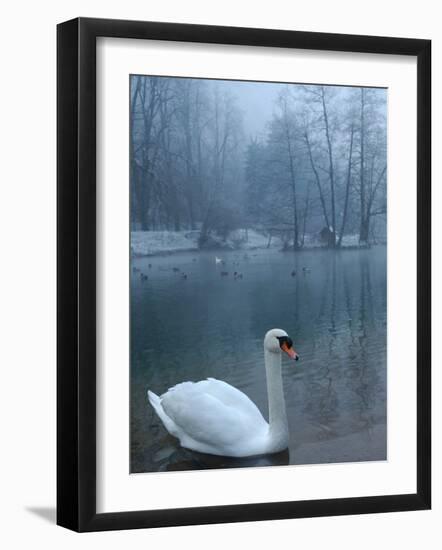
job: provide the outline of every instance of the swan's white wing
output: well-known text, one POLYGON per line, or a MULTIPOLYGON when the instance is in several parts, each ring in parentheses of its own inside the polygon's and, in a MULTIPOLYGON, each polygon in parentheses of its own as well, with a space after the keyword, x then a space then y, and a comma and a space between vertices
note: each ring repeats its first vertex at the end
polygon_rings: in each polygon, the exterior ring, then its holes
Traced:
POLYGON ((161 404, 166 414, 180 430, 179 437, 183 445, 186 446, 186 439, 207 445, 207 452, 228 452, 243 442, 244 438, 250 439, 265 432, 268 426, 258 409, 246 395, 226 383, 212 379, 196 383, 186 382, 177 385, 161 396, 161 404))
POLYGON ((204 391, 220 400, 224 404, 237 410, 241 410, 242 414, 249 416, 251 421, 260 422, 264 420, 260 411, 253 401, 245 394, 241 391, 227 383, 213 378, 208 378, 207 380, 201 381, 195 384, 195 386, 199 387, 204 391))

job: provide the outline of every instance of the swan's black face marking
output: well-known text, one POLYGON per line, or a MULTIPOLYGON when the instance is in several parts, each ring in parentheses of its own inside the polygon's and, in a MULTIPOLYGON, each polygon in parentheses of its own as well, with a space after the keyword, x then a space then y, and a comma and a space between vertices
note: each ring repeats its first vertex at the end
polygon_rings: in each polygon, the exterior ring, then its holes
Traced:
POLYGON ((296 361, 298 361, 299 357, 293 346, 293 342, 290 337, 286 336, 280 336, 282 337, 277 337, 281 350, 285 352, 288 356, 296 361))
POLYGON ((280 347, 282 348, 283 345, 286 344, 287 348, 290 349, 293 347, 293 342, 291 338, 287 336, 279 336, 281 337, 277 337, 280 347))

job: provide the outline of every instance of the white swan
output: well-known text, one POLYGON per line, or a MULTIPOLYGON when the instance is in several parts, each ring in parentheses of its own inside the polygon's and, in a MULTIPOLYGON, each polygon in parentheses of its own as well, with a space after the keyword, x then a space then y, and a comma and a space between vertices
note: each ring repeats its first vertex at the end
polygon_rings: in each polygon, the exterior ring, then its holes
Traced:
POLYGON ((267 332, 264 339, 264 350, 269 409, 269 423, 266 422, 258 408, 244 393, 225 382, 211 378, 196 383, 184 382, 172 387, 160 397, 148 390, 148 399, 169 433, 179 439, 181 446, 199 452, 222 456, 243 457, 280 452, 288 448, 288 428, 282 382, 281 367, 282 350, 291 358, 297 360, 298 356, 287 333, 280 329, 274 329, 267 332))

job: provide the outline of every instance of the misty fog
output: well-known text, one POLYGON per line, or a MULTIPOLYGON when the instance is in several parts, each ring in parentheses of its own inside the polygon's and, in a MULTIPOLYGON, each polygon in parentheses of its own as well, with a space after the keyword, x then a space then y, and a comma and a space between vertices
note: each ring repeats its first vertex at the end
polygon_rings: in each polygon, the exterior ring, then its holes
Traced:
POLYGON ((387 93, 385 89, 173 78, 163 77, 131 76, 131 230, 153 231, 164 230, 180 231, 193 230, 199 232, 198 243, 200 248, 221 248, 233 231, 253 229, 261 235, 278 240, 284 248, 300 249, 312 242, 333 248, 344 246, 344 235, 354 235, 360 245, 385 241, 386 229, 387 93))

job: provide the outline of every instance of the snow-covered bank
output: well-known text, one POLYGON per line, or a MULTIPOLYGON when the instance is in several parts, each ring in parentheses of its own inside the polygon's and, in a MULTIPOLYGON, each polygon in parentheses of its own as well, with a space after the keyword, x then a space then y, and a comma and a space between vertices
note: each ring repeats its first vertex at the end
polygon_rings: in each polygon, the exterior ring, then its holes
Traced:
MULTIPOLYGON (((148 256, 172 254, 177 252, 192 251, 198 250, 199 231, 131 231, 131 251, 134 256, 148 256)), ((213 249, 224 250, 250 250, 263 248, 267 248, 269 244, 269 238, 253 230, 236 230, 229 235, 227 239, 216 238, 212 238, 213 244, 213 249)), ((270 247, 281 246, 280 240, 273 238, 270 243, 270 247)))
MULTIPOLYGON (((359 241, 359 234, 352 234, 350 235, 345 235, 342 237, 341 248, 365 248, 359 241)), ((326 248, 326 244, 325 244, 315 235, 306 235, 303 248, 307 249, 326 248)), ((336 241, 340 240, 338 234, 336 237, 336 241)))
MULTIPOLYGON (((168 231, 131 231, 131 252, 133 256, 148 256, 165 255, 182 252, 199 250, 199 231, 168 231)), ((254 230, 239 229, 230 233, 226 239, 211 236, 211 250, 253 250, 270 248, 283 249, 283 242, 279 237, 270 238, 254 230)), ((324 249, 324 245, 314 236, 306 234, 303 250, 324 249)), ((352 249, 360 247, 357 235, 345 235, 342 240, 342 248, 352 249)))
POLYGON ((185 232, 163 231, 131 231, 131 251, 134 256, 147 256, 162 255, 170 253, 188 251, 193 251, 198 249, 198 240, 199 232, 185 232))

